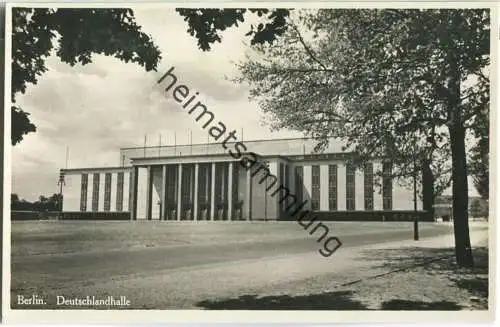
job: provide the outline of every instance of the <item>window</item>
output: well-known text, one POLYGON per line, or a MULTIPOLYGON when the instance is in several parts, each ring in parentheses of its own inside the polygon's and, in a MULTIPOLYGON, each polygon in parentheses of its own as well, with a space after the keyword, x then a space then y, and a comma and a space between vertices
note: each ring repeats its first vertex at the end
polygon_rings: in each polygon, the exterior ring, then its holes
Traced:
POLYGON ((364 167, 364 206, 365 210, 373 210, 374 194, 374 187, 373 168, 373 164, 371 163, 367 163, 364 167))
POLYGON ((329 209, 330 211, 334 211, 338 210, 337 201, 337 172, 338 170, 337 165, 329 165, 329 196, 329 209))
POLYGON ((209 203, 211 201, 208 198, 209 187, 210 187, 208 179, 210 175, 210 166, 206 164, 200 164, 199 167, 199 172, 198 181, 199 185, 198 194, 198 200, 200 204, 201 205, 205 205, 209 203))
POLYGON ((100 178, 100 174, 98 173, 94 173, 93 176, 93 183, 92 202, 92 211, 98 211, 99 207, 99 194, 100 178))
MULTIPOLYGON (((284 186, 286 190, 290 190, 291 187, 290 182, 290 165, 285 163, 284 168, 284 176, 282 180, 283 186, 284 186)), ((282 201, 282 205, 283 211, 286 211, 289 206, 293 204, 293 200, 287 197, 285 202, 285 200, 282 201)), ((281 194, 281 199, 285 199, 283 197, 287 195, 285 190, 283 190, 281 194)))
POLYGON ((194 166, 190 165, 185 164, 187 165, 182 165, 182 182, 181 186, 182 198, 182 205, 184 206, 188 206, 192 205, 192 197, 193 189, 194 183, 193 185, 194 173, 194 166))
POLYGON ((226 202, 227 190, 227 172, 228 168, 226 163, 217 163, 215 167, 216 172, 215 181, 215 204, 216 208, 219 204, 226 202))
MULTIPOLYGON (((285 185, 285 166, 283 163, 279 163, 279 181, 278 188, 280 185, 283 186, 285 185)), ((280 203, 279 202, 280 217, 283 215, 284 207, 285 204, 284 201, 280 203)), ((280 193, 276 195, 278 195, 278 199, 282 198, 283 191, 280 188, 280 193)))
POLYGON ((110 211, 111 189, 111 173, 107 173, 105 174, 104 199, 104 211, 110 211))
POLYGON ((312 168, 312 187, 311 192, 312 190, 311 199, 311 209, 314 210, 319 210, 320 208, 320 166, 318 165, 313 165, 312 168))
POLYGON ((211 203, 210 201, 211 201, 210 195, 212 182, 212 166, 209 164, 207 164, 205 171, 205 194, 204 192, 205 197, 204 198, 207 205, 211 203))
POLYGON ((86 211, 87 209, 87 202, 88 182, 88 174, 82 174, 81 179, 81 192, 80 211, 86 211))
POLYGON ((176 216, 173 215, 173 210, 177 210, 178 198, 178 175, 179 165, 175 164, 166 165, 166 197, 165 201, 166 218, 167 220, 172 219, 176 220, 176 216))
POLYGON ((285 164, 284 173, 285 174, 284 181, 283 180, 284 185, 288 188, 290 187, 290 166, 287 164, 285 164))
POLYGON ((382 191, 383 203, 383 210, 392 210, 392 176, 391 178, 392 172, 392 165, 393 164, 385 162, 387 163, 383 163, 383 187, 382 191))
POLYGON ((123 196, 124 178, 124 174, 123 172, 119 172, 117 175, 117 184, 116 211, 122 211, 123 209, 123 196))
POLYGON ((167 196, 167 204, 173 208, 173 209, 177 209, 178 196, 177 191, 178 193, 178 172, 179 166, 177 165, 170 165, 168 166, 167 167, 167 191, 168 189, 167 196))
MULTIPOLYGON (((235 214, 235 211, 238 205, 239 199, 239 186, 240 188, 239 181, 239 170, 240 172, 239 164, 233 163, 232 163, 232 191, 231 198, 232 196, 233 215, 235 214)), ((239 216, 235 218, 239 219, 239 216)))
POLYGON ((346 166, 346 209, 349 210, 355 210, 355 168, 353 165, 349 164, 347 165, 346 166))
POLYGON ((302 202, 303 198, 303 186, 304 188, 303 179, 303 168, 302 166, 299 166, 295 167, 295 194, 297 198, 299 203, 302 202))

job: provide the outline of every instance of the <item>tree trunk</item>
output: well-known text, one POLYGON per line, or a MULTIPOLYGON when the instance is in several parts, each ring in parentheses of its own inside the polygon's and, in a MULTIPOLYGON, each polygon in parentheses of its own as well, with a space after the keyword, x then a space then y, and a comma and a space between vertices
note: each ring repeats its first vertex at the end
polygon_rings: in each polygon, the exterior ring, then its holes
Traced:
POLYGON ((473 267, 473 260, 469 234, 468 215, 468 186, 466 160, 465 137, 465 128, 456 124, 452 124, 449 128, 452 157, 452 173, 453 213, 455 244, 455 249, 457 264, 462 267, 473 267))
POLYGON ((422 161, 422 194, 423 210, 426 211, 428 216, 430 220, 434 220, 434 205, 435 201, 434 186, 434 181, 435 183, 434 176, 432 170, 430 166, 431 161, 427 159, 422 161))
MULTIPOLYGON (((447 81, 447 94, 446 98, 448 115, 449 120, 448 125, 450 140, 452 163, 452 189, 453 199, 452 203, 453 215, 456 259, 459 267, 473 267, 473 260, 469 233, 468 216, 468 188, 465 139, 466 135, 466 129, 464 125, 461 102, 461 72, 458 59, 455 50, 451 46, 447 53, 448 71, 449 77, 447 81)), ((458 19, 452 19, 452 24, 457 24, 458 19)), ((456 18, 457 14, 451 17, 456 18)))

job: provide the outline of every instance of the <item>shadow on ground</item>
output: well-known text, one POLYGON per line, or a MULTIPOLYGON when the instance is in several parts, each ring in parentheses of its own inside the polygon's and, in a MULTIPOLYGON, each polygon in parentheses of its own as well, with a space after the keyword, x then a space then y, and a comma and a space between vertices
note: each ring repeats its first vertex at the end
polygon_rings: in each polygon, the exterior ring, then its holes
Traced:
POLYGON ((246 295, 233 299, 211 301, 207 300, 199 302, 197 306, 207 309, 220 309, 249 310, 368 310, 368 308, 358 301, 352 299, 353 291, 339 291, 337 292, 328 292, 320 294, 293 296, 286 295, 258 297, 255 295, 246 295))
MULTIPOLYGON (((454 248, 405 248, 399 249, 367 250, 359 260, 363 260, 366 262, 372 262, 373 267, 382 267, 393 271, 409 269, 413 267, 420 267, 432 275, 443 277, 454 283, 457 287, 468 291, 473 301, 487 303, 488 299, 488 248, 484 247, 473 248, 474 267, 470 268, 462 268, 457 266, 455 256, 454 248)), ((410 309, 408 303, 399 300, 384 303, 383 307, 391 310, 410 309)), ((452 307, 452 303, 440 303, 436 302, 435 305, 444 307, 443 310, 447 307, 452 307)), ((415 303, 412 305, 419 306, 415 303)))
MULTIPOLYGON (((218 300, 207 300, 197 303, 197 306, 205 309, 222 310, 373 310, 362 303, 352 298, 355 293, 351 291, 339 291, 335 292, 328 292, 320 294, 297 296, 282 295, 278 296, 269 296, 259 297, 255 295, 245 295, 234 299, 218 300)), ((395 299, 381 303, 380 310, 438 310, 442 311, 449 310, 460 310, 462 307, 453 302, 445 301, 427 302, 395 299)))
POLYGON ((363 261, 372 263, 374 267, 378 267, 387 268, 393 270, 409 268, 416 266, 424 266, 432 270, 438 269, 439 272, 469 272, 474 273, 487 274, 488 270, 488 249, 485 247, 478 247, 473 249, 474 267, 470 269, 459 268, 455 263, 454 253, 454 248, 430 248, 408 247, 406 248, 383 249, 369 250, 362 252, 362 256, 358 259, 363 261))
MULTIPOLYGON (((361 259, 375 267, 383 267, 391 271, 399 271, 416 267, 422 267, 428 274, 444 276, 458 287, 467 290, 473 300, 477 302, 479 308, 483 308, 488 299, 488 248, 474 248, 474 260, 475 264, 473 268, 460 268, 455 264, 454 249, 430 248, 426 249, 418 248, 406 248, 364 251, 361 259)), ((252 310, 373 310, 356 299, 361 295, 350 290, 295 296, 286 295, 270 296, 245 295, 230 299, 206 300, 197 303, 198 307, 207 309, 252 310)), ((436 301, 432 302, 414 301, 402 299, 393 299, 380 303, 379 308, 383 310, 456 310, 464 309, 461 305, 450 301, 436 301)))
POLYGON ((381 306, 381 310, 437 310, 441 311, 450 310, 460 310, 462 307, 453 302, 447 301, 426 302, 420 301, 411 301, 405 300, 395 299, 389 301, 383 302, 381 306))

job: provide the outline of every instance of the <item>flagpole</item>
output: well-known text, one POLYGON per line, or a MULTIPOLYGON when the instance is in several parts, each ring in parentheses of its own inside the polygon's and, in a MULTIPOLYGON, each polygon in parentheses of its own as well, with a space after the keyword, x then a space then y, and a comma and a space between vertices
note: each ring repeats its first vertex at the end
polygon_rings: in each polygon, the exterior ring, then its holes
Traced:
POLYGON ((192 138, 192 130, 190 130, 190 153, 192 156, 192 149, 193 145, 192 138))
POLYGON ((161 132, 159 135, 159 140, 158 153, 158 157, 160 157, 161 149, 161 132))
POLYGON ((66 169, 68 168, 69 154, 69 146, 67 146, 66 149, 66 163, 65 167, 66 169))
POLYGON ((146 157, 146 146, 147 140, 147 136, 145 133, 144 138, 144 152, 143 156, 146 157))

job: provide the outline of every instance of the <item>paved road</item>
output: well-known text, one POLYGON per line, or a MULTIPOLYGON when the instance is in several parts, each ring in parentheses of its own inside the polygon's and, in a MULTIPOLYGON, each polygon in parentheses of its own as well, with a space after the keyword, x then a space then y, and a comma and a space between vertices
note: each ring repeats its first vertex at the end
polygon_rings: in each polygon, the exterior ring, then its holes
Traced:
MULTIPOLYGON (((45 282, 46 283, 53 279, 58 280, 65 279, 74 281, 76 276, 82 275, 85 280, 97 278, 101 279, 121 275, 147 274, 158 270, 165 270, 186 267, 276 256, 287 254, 293 254, 311 252, 317 252, 323 247, 322 243, 316 243, 317 237, 312 236, 302 239, 295 239, 272 241, 230 244, 194 244, 179 246, 142 248, 126 251, 110 251, 83 253, 59 254, 40 255, 25 257, 12 257, 12 264, 13 274, 21 272, 32 272, 43 273, 45 282), (65 276, 59 276, 62 269, 65 276)), ((366 234, 348 235, 341 237, 342 246, 338 251, 348 247, 374 244, 392 241, 408 240, 413 238, 413 231, 403 231, 399 230, 366 234)), ((449 234, 452 228, 448 225, 422 226, 419 236, 423 238, 449 234)))
MULTIPOLYGON (((261 287, 273 280, 292 278, 297 279, 322 274, 313 267, 306 267, 309 261, 321 262, 317 269, 331 269, 331 262, 339 263, 340 254, 350 248, 388 242, 409 240, 413 238, 413 230, 398 228, 394 230, 371 233, 364 232, 340 237, 343 245, 331 258, 324 258, 317 252, 324 245, 316 242, 316 237, 307 235, 303 238, 256 242, 244 242, 227 244, 205 244, 201 242, 187 245, 86 252, 61 254, 46 254, 12 257, 12 288, 13 306, 18 307, 14 300, 18 294, 40 294, 53 299, 60 294, 75 296, 120 294, 124 294, 134 298, 137 308, 157 308, 192 307, 194 302, 205 296, 223 295, 228 292, 232 294, 250 285, 261 287), (273 269, 273 274, 263 274, 267 269, 273 269), (304 256, 311 259, 303 260, 304 256)), ((452 233, 452 226, 442 224, 421 224, 420 237, 423 239, 452 233)))

